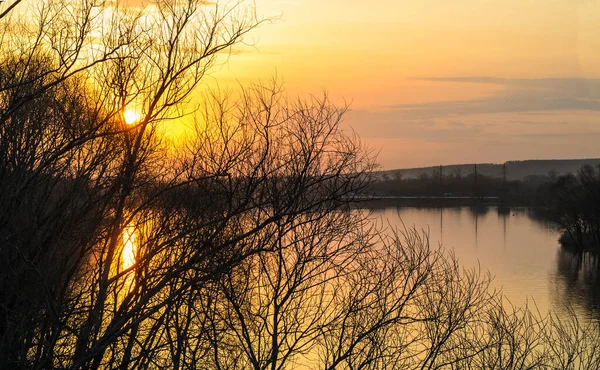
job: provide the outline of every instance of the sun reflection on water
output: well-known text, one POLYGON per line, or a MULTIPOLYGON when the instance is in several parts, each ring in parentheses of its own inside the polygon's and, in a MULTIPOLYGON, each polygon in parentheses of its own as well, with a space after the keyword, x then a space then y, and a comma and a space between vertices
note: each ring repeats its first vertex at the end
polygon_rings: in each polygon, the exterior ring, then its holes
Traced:
POLYGON ((135 230, 134 226, 130 225, 125 227, 123 231, 123 239, 124 243, 123 250, 123 269, 127 269, 134 265, 136 261, 136 257, 137 249, 135 237, 135 230))

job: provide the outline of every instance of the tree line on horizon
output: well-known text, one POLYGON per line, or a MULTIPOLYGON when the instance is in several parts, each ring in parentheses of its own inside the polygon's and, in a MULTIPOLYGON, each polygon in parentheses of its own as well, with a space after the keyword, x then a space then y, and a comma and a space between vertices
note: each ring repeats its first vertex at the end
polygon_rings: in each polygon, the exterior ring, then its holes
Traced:
POLYGON ((555 171, 551 171, 545 175, 530 175, 521 180, 510 180, 506 168, 501 168, 499 176, 490 176, 479 173, 477 164, 469 167, 472 172, 464 173, 460 167, 450 171, 441 166, 435 168, 429 173, 425 172, 416 178, 405 178, 400 171, 374 181, 370 184, 367 193, 376 195, 453 197, 452 196, 477 198, 481 199, 490 197, 495 198, 494 203, 509 206, 527 205, 534 206, 542 203, 546 193, 540 193, 541 189, 548 184, 554 182, 558 176, 555 171))
POLYGON ((408 196, 437 197, 433 200, 423 199, 420 204, 434 206, 443 202, 445 197, 468 197, 473 199, 466 205, 481 205, 490 204, 507 207, 512 206, 527 206, 534 207, 538 216, 553 223, 561 232, 560 240, 562 245, 581 251, 596 251, 600 246, 600 165, 592 166, 588 164, 581 167, 574 173, 558 174, 553 169, 545 175, 530 175, 521 180, 508 180, 505 167, 503 177, 489 177, 476 172, 463 175, 459 167, 447 174, 441 166, 433 170, 431 175, 423 173, 417 178, 405 178, 399 173, 372 182, 365 190, 367 194, 378 196, 408 196))

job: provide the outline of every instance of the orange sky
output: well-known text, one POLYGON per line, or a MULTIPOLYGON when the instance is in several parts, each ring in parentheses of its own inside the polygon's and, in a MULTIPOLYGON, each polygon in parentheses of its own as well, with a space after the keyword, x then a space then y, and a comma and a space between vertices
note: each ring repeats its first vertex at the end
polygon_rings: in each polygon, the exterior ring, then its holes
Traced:
POLYGON ((375 3, 356 0, 257 0, 257 8, 264 15, 282 15, 278 21, 263 26, 251 36, 257 47, 241 49, 215 76, 222 83, 237 81, 244 83, 276 74, 283 79, 290 94, 319 93, 324 87, 336 101, 348 100, 353 103, 345 121, 372 147, 380 151, 379 162, 386 168, 472 162, 500 162, 514 159, 600 157, 598 113, 600 106, 600 2, 589 0, 437 0, 403 1, 381 0, 375 3))
MULTIPOLYGON (((344 124, 356 131, 368 145, 379 152, 379 162, 385 169, 457 163, 494 162, 522 159, 600 157, 600 126, 598 120, 600 109, 600 0, 381 0, 374 2, 359 0, 255 0, 258 12, 267 16, 279 16, 278 20, 262 26, 245 39, 254 46, 237 46, 229 61, 212 74, 213 80, 226 87, 280 77, 290 95, 320 94, 325 88, 335 102, 352 102, 344 124)), ((137 4, 147 0, 123 0, 137 4)), ((182 125, 172 128, 173 132, 181 131, 182 125)))

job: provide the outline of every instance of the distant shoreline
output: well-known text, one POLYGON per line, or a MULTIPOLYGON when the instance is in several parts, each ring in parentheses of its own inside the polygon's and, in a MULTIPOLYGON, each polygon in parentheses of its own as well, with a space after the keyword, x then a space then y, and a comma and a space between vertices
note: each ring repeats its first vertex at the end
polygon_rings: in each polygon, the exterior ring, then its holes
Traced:
POLYGON ((578 169, 585 165, 600 166, 600 158, 574 158, 572 159, 539 159, 517 160, 510 160, 503 163, 488 163, 478 162, 457 164, 435 165, 423 167, 402 168, 379 170, 372 173, 378 181, 383 181, 393 179, 416 179, 423 175, 430 175, 441 170, 445 175, 454 174, 464 176, 476 172, 485 176, 502 178, 504 175, 508 181, 523 180, 528 176, 540 176, 547 175, 550 171, 555 171, 557 175, 569 173, 577 173, 578 169))
POLYGON ((405 200, 412 199, 430 200, 434 199, 439 200, 469 200, 478 201, 485 200, 483 201, 494 200, 498 200, 499 198, 495 196, 476 197, 468 196, 405 196, 383 195, 360 195, 353 198, 363 200, 384 200, 388 199, 405 200))
POLYGON ((374 195, 372 196, 358 196, 354 197, 356 206, 368 208, 380 208, 390 206, 397 206, 436 207, 447 207, 468 206, 477 207, 481 206, 516 207, 532 207, 532 204, 512 203, 502 202, 498 197, 479 197, 457 196, 400 196, 374 195))

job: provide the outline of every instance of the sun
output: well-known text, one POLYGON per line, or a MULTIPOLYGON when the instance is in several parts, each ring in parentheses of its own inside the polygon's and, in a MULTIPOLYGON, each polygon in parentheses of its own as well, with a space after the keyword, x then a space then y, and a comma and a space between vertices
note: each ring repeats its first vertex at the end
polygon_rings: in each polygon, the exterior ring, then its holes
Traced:
POLYGON ((132 125, 137 123, 140 119, 141 118, 140 113, 132 109, 126 109, 123 113, 124 120, 127 125, 132 125))

